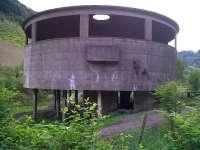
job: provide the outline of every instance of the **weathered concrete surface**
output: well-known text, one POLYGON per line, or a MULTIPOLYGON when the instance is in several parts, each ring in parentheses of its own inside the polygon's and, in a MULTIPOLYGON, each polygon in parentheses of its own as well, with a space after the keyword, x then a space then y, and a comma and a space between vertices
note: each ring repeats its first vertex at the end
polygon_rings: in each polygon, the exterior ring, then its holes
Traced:
POLYGON ((71 38, 69 39, 56 39, 37 42, 28 46, 25 53, 25 61, 24 65, 25 71, 25 79, 24 86, 27 88, 52 89, 63 89, 86 90, 122 91, 151 91, 158 85, 170 80, 176 79, 176 51, 173 47, 160 43, 137 40, 118 38, 90 38, 82 40, 79 38, 71 38), (100 50, 101 54, 97 56, 93 54, 89 54, 89 61, 86 53, 89 47, 93 47, 94 51, 100 50), (112 48, 116 47, 117 54, 113 54, 114 49, 112 49, 108 57, 106 51, 101 49, 105 49, 108 48, 112 47, 112 48))

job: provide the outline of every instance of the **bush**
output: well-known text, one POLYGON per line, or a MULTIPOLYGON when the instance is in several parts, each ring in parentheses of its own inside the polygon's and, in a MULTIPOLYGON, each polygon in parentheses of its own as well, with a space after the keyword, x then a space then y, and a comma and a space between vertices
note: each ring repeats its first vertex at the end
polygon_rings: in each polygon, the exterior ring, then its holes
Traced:
POLYGON ((81 115, 75 114, 71 115, 71 120, 67 122, 59 123, 55 122, 50 124, 46 124, 45 122, 41 122, 37 124, 32 121, 31 117, 26 117, 25 121, 21 123, 11 120, 2 126, 0 126, 0 149, 60 149, 60 150, 64 149, 87 150, 96 147, 96 148, 100 146, 97 139, 98 127, 97 119, 93 113, 94 111, 92 107, 83 109, 83 114, 91 114, 90 120, 87 115, 81 115))
POLYGON ((170 126, 171 130, 174 130, 174 117, 177 115, 175 114, 181 111, 181 110, 185 105, 183 99, 182 100, 184 93, 185 95, 186 90, 181 84, 173 81, 167 83, 166 84, 159 87, 156 91, 154 95, 159 99, 161 108, 165 111, 166 111, 166 114, 169 119, 170 123, 170 126))
POLYGON ((188 81, 192 91, 196 91, 200 90, 200 69, 193 69, 189 74, 188 81))
POLYGON ((177 114, 175 118, 176 129, 175 132, 169 132, 169 134, 167 136, 169 140, 173 143, 174 143, 174 148, 176 148, 178 150, 196 150, 200 148, 200 124, 199 126, 200 121, 200 117, 199 112, 198 110, 191 107, 187 107, 185 114, 177 114))

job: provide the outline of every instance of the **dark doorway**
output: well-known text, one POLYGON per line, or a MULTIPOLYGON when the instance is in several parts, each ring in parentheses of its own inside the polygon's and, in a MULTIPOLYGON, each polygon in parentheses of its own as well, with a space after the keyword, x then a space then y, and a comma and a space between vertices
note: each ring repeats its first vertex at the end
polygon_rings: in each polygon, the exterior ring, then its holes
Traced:
POLYGON ((122 109, 133 109, 133 104, 130 99, 131 92, 129 91, 120 91, 120 101, 119 108, 122 109))

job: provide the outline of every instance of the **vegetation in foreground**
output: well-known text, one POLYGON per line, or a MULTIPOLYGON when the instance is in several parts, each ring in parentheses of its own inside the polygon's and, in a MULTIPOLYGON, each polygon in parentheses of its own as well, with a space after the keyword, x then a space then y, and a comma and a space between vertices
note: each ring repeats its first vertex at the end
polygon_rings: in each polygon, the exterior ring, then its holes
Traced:
MULTIPOLYGON (((112 138, 106 139, 99 137, 100 128, 118 123, 124 114, 119 114, 115 113, 99 119, 96 115, 96 104, 90 102, 86 100, 80 101, 78 105, 74 103, 73 98, 69 101, 67 106, 62 110, 65 115, 63 118, 63 122, 52 120, 34 122, 30 116, 28 116, 21 120, 18 120, 14 118, 15 113, 17 112, 26 105, 30 110, 31 98, 31 93, 22 88, 23 72, 21 67, 12 68, 8 67, 1 67, 0 70, 0 149, 53 149, 57 150, 64 149, 82 150, 86 149, 113 150, 132 150, 136 149, 155 150, 155 149, 162 150, 187 150, 200 149, 200 119, 199 111, 200 97, 195 93, 191 94, 189 98, 187 96, 187 91, 199 91, 200 87, 200 74, 198 69, 195 69, 190 72, 188 76, 182 76, 181 80, 177 82, 170 82, 160 87, 156 90, 155 95, 160 102, 160 111, 169 118, 169 125, 166 124, 148 129, 146 127, 143 136, 142 145, 137 143, 140 135, 140 131, 132 131, 128 133, 122 133, 119 135, 114 135, 112 138)), ((43 99, 53 99, 49 91, 40 92, 40 96, 43 99)), ((48 107, 50 101, 44 102, 41 103, 41 107, 48 107)), ((143 115, 141 113, 135 115, 143 115)))

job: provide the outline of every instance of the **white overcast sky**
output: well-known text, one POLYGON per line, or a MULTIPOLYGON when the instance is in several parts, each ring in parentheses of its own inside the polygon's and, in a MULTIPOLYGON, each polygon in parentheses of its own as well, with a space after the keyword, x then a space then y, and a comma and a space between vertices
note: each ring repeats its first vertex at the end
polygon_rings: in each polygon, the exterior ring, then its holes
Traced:
POLYGON ((77 5, 111 5, 124 6, 144 9, 156 12, 167 16, 173 19, 179 24, 180 30, 179 34, 178 35, 178 51, 187 50, 191 50, 196 51, 200 49, 200 0, 18 0, 24 4, 28 7, 36 11, 41 11, 54 8, 61 7, 77 5))

